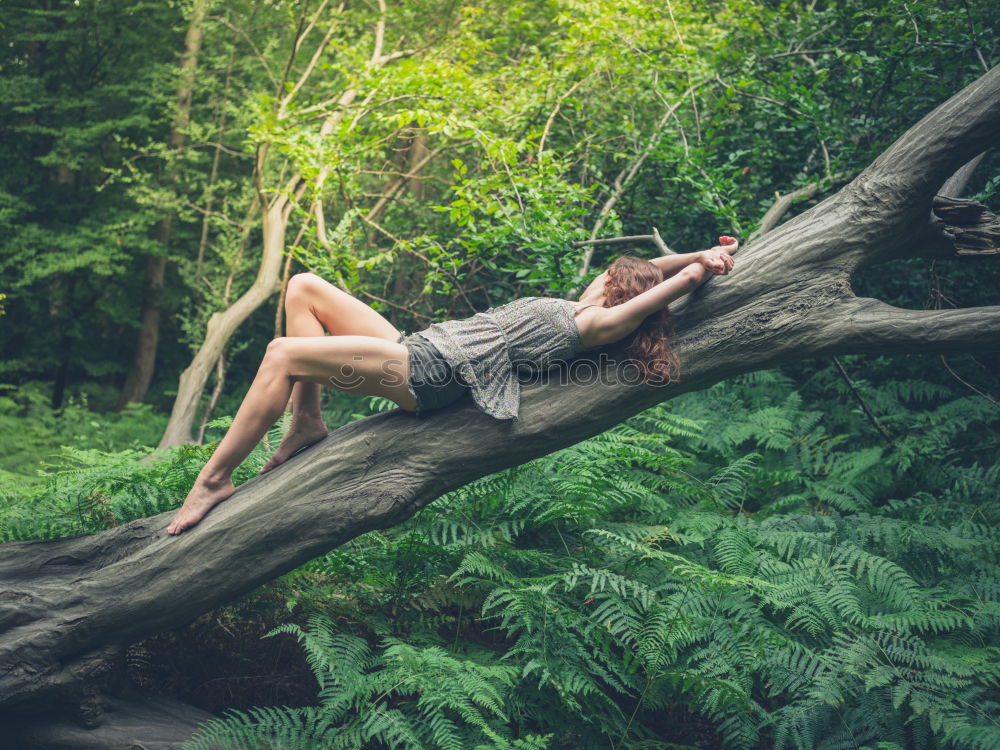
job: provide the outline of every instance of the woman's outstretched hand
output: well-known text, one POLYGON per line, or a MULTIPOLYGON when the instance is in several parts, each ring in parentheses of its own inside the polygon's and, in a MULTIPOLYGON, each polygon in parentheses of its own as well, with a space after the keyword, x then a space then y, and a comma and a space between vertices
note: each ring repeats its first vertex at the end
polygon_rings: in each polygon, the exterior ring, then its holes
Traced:
POLYGON ((720 236, 718 246, 702 252, 701 261, 707 270, 717 275, 725 275, 733 268, 734 262, 731 253, 735 252, 739 245, 737 239, 727 236, 720 236))

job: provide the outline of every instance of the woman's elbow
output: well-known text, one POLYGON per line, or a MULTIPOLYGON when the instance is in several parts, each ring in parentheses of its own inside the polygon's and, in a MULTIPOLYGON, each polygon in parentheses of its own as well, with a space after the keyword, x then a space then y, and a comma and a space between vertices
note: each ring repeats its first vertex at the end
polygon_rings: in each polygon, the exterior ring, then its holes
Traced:
POLYGON ((698 287, 705 279, 705 268, 699 264, 693 264, 681 270, 678 274, 679 279, 686 289, 689 292, 698 287))

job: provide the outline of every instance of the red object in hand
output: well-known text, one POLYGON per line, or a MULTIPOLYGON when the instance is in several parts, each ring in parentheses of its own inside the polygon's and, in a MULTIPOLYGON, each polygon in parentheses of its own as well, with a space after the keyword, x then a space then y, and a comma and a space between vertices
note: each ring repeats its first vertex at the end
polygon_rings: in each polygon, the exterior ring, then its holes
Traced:
POLYGON ((719 244, 723 246, 728 245, 737 244, 737 239, 727 236, 721 236, 717 239, 719 239, 719 244))

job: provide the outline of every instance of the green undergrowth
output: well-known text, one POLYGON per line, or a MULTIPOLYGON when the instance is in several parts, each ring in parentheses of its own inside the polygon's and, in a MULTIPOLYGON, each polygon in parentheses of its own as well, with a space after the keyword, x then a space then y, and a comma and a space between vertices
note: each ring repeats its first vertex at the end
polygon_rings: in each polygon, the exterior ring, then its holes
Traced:
MULTIPOLYGON (((155 448, 168 420, 165 415, 154 413, 147 405, 135 404, 118 413, 98 413, 88 409, 86 399, 76 399, 57 411, 47 406, 47 396, 33 388, 21 388, 0 397, 0 450, 0 542, 40 538, 53 538, 92 533, 178 508, 233 418, 226 416, 208 422, 205 445, 190 444, 157 452, 155 448)), ((379 400, 337 395, 324 400, 324 413, 331 429, 385 407, 379 400)), ((234 474, 233 480, 238 485, 256 476, 290 425, 290 415, 285 414, 234 474)))
POLYGON ((367 534, 284 577, 290 607, 300 623, 277 628, 271 637, 294 636, 304 649, 320 688, 316 707, 235 712, 206 726, 191 748, 220 743, 231 747, 400 748, 823 748, 1000 747, 997 642, 1000 584, 996 562, 997 413, 987 400, 919 380, 861 387, 892 444, 879 435, 831 371, 823 370, 802 386, 773 371, 747 376, 651 410, 584 443, 474 483, 442 498, 397 528, 367 534), (806 406, 812 392, 826 394, 823 411, 806 406))
POLYGON ((120 412, 102 413, 93 409, 86 392, 74 393, 60 409, 51 409, 49 389, 33 382, 18 387, 0 384, 0 492, 16 492, 18 487, 44 482, 45 476, 61 463, 60 453, 65 449, 94 449, 109 453, 157 444, 166 424, 166 416, 155 412, 146 404, 131 404, 120 412))
MULTIPOLYGON (((687 748, 857 748, 1000 748, 1000 573, 997 569, 1000 466, 1000 422, 995 405, 975 393, 922 379, 869 382, 854 376, 880 433, 832 367, 796 380, 774 371, 743 376, 647 411, 592 439, 450 492, 396 528, 367 533, 288 574, 266 588, 285 598, 289 621, 268 634, 301 647, 318 683, 315 706, 233 710, 203 726, 188 748, 687 748)), ((2 539, 84 533, 177 506, 211 447, 178 449, 163 460, 136 464, 132 453, 72 452, 80 465, 49 476, 45 489, 8 499, 0 519, 2 539)), ((250 477, 267 453, 260 448, 242 468, 250 477)))

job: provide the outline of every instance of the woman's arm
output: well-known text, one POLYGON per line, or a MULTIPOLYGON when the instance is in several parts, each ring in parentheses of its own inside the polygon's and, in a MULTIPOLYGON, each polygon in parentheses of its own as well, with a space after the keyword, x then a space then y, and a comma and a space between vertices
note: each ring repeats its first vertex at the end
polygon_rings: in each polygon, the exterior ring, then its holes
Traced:
POLYGON ((636 329, 647 316, 694 290, 706 280, 710 272, 700 263, 691 263, 660 283, 623 303, 607 308, 595 308, 588 319, 581 321, 581 328, 586 327, 586 331, 581 330, 588 347, 599 346, 620 340, 636 329))
POLYGON ((609 308, 597 308, 587 322, 587 331, 588 347, 604 345, 621 339, 633 331, 651 314, 693 291, 704 283, 710 275, 726 275, 733 266, 733 260, 729 253, 737 250, 738 242, 728 236, 719 239, 723 244, 711 250, 692 254, 699 256, 697 261, 688 264, 660 283, 623 303, 609 308))
POLYGON ((704 250, 691 253, 677 253, 666 256, 661 256, 651 259, 650 262, 658 267, 663 274, 664 278, 669 278, 691 264, 703 262, 704 250))
MULTIPOLYGON (((674 254, 667 256, 662 256, 649 260, 661 270, 665 279, 694 263, 700 263, 717 273, 722 271, 715 271, 719 266, 720 256, 730 255, 735 252, 738 247, 738 241, 734 238, 727 236, 719 236, 719 245, 710 250, 706 250, 683 254, 674 254)), ((732 259, 728 258, 730 269, 732 259)))

